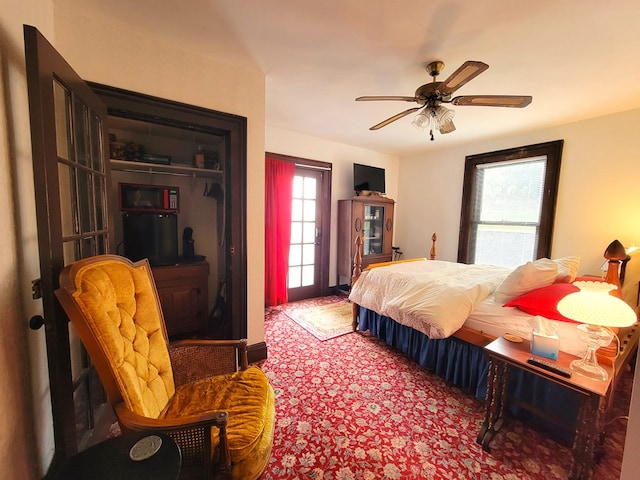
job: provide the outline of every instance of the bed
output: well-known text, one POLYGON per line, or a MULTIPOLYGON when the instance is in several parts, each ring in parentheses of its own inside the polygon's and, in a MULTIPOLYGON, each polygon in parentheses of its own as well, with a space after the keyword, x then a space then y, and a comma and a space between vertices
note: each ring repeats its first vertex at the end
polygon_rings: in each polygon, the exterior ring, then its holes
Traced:
MULTIPOLYGON (((455 386, 471 393, 481 400, 485 398, 488 363, 482 348, 505 332, 530 340, 535 313, 543 312, 545 325, 558 331, 561 350, 579 357, 584 351, 584 345, 577 336, 575 324, 565 319, 553 319, 557 312, 553 313, 559 295, 575 287, 573 282, 600 280, 576 278, 580 257, 567 257, 560 259, 541 259, 513 269, 485 266, 475 266, 435 260, 437 237, 433 234, 430 259, 412 259, 369 266, 362 272, 358 241, 354 261, 354 270, 349 298, 353 305, 353 329, 370 332, 455 386), (531 268, 547 271, 539 275, 537 271, 531 277, 531 268), (502 306, 513 303, 518 306, 502 306)), ((520 371, 510 376, 509 393, 511 397, 537 406, 540 410, 535 417, 518 407, 518 400, 510 403, 509 411, 516 416, 528 417, 562 437, 569 439, 575 424, 578 400, 575 394, 552 383, 520 371), (562 418, 564 428, 559 430, 557 418, 562 418)), ((599 352, 599 361, 613 366, 616 373, 608 404, 615 391, 616 379, 636 352, 640 330, 637 324, 619 332, 617 344, 599 352)), ((626 277, 621 289, 626 301, 637 311, 638 283, 640 258, 633 262, 625 262, 626 277)))

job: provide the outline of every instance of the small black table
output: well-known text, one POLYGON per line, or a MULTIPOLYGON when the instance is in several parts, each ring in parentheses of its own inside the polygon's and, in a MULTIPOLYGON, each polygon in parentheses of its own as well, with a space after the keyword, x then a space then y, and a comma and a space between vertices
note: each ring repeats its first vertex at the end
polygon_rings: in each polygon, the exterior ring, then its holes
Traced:
POLYGON ((181 452, 175 441, 168 435, 161 433, 137 432, 131 432, 107 440, 91 447, 77 454, 62 464, 50 478, 62 480, 88 479, 99 480, 175 480, 179 477, 181 465, 181 452), (150 435, 156 435, 163 440, 159 450, 148 459, 135 461, 130 458, 130 451, 137 441, 150 435))

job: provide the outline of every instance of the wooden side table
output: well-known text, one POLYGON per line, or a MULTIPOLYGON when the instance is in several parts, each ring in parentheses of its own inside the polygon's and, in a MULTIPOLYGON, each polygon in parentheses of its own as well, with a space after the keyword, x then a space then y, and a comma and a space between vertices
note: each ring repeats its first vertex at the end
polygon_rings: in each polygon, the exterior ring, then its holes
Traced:
MULTIPOLYGON (((579 410, 576 424, 572 451, 573 461, 569 476, 569 480, 590 479, 592 474, 595 448, 603 423, 607 396, 611 386, 611 380, 606 381, 593 380, 575 373, 571 377, 567 378, 527 363, 528 359, 533 356, 530 352, 530 342, 514 343, 500 337, 485 347, 485 351, 489 358, 489 370, 487 382, 487 392, 485 402, 485 417, 477 441, 485 451, 490 452, 490 442, 503 425, 507 393, 509 370, 514 367, 531 373, 579 393, 579 410)), ((560 351, 557 362, 544 359, 568 369, 575 356, 560 351)), ((538 415, 540 411, 532 405, 520 405, 538 415)), ((604 366, 608 371, 610 380, 613 371, 611 367, 604 366)))

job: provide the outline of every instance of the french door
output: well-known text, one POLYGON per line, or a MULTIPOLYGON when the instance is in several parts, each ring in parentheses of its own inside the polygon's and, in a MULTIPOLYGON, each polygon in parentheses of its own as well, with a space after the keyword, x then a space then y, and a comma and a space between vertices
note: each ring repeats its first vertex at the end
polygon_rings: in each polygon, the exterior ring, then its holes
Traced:
POLYGON ((293 301, 322 296, 326 294, 328 287, 329 245, 330 221, 330 191, 331 171, 326 167, 315 164, 306 164, 300 159, 296 164, 292 197, 292 208, 291 239, 289 253, 289 265, 287 279, 287 294, 289 301, 293 301))
POLYGON ((89 364, 86 353, 54 296, 54 290, 59 287, 58 274, 64 266, 81 258, 114 251, 113 246, 112 224, 107 203, 109 175, 108 151, 105 132, 106 107, 35 27, 24 25, 24 31, 33 161, 40 267, 40 293, 43 305, 44 319, 32 319, 31 328, 45 327, 55 443, 54 463, 75 454, 88 433, 94 427, 97 412, 104 411, 101 390, 94 371, 89 364))

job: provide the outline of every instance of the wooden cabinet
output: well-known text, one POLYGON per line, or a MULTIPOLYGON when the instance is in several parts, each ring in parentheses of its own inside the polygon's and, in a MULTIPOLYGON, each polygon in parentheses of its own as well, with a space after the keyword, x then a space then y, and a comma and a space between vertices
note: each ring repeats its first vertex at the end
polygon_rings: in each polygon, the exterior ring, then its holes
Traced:
POLYGON ((358 196, 350 200, 338 200, 338 249, 337 286, 350 285, 355 251, 355 242, 357 237, 362 238, 362 267, 374 263, 391 261, 393 252, 392 247, 394 215, 394 200, 379 196, 358 196))
POLYGON ((163 311, 167 332, 170 337, 193 334, 203 334, 207 328, 208 310, 208 287, 209 265, 205 260, 197 263, 168 266, 153 267, 152 270, 163 311))

